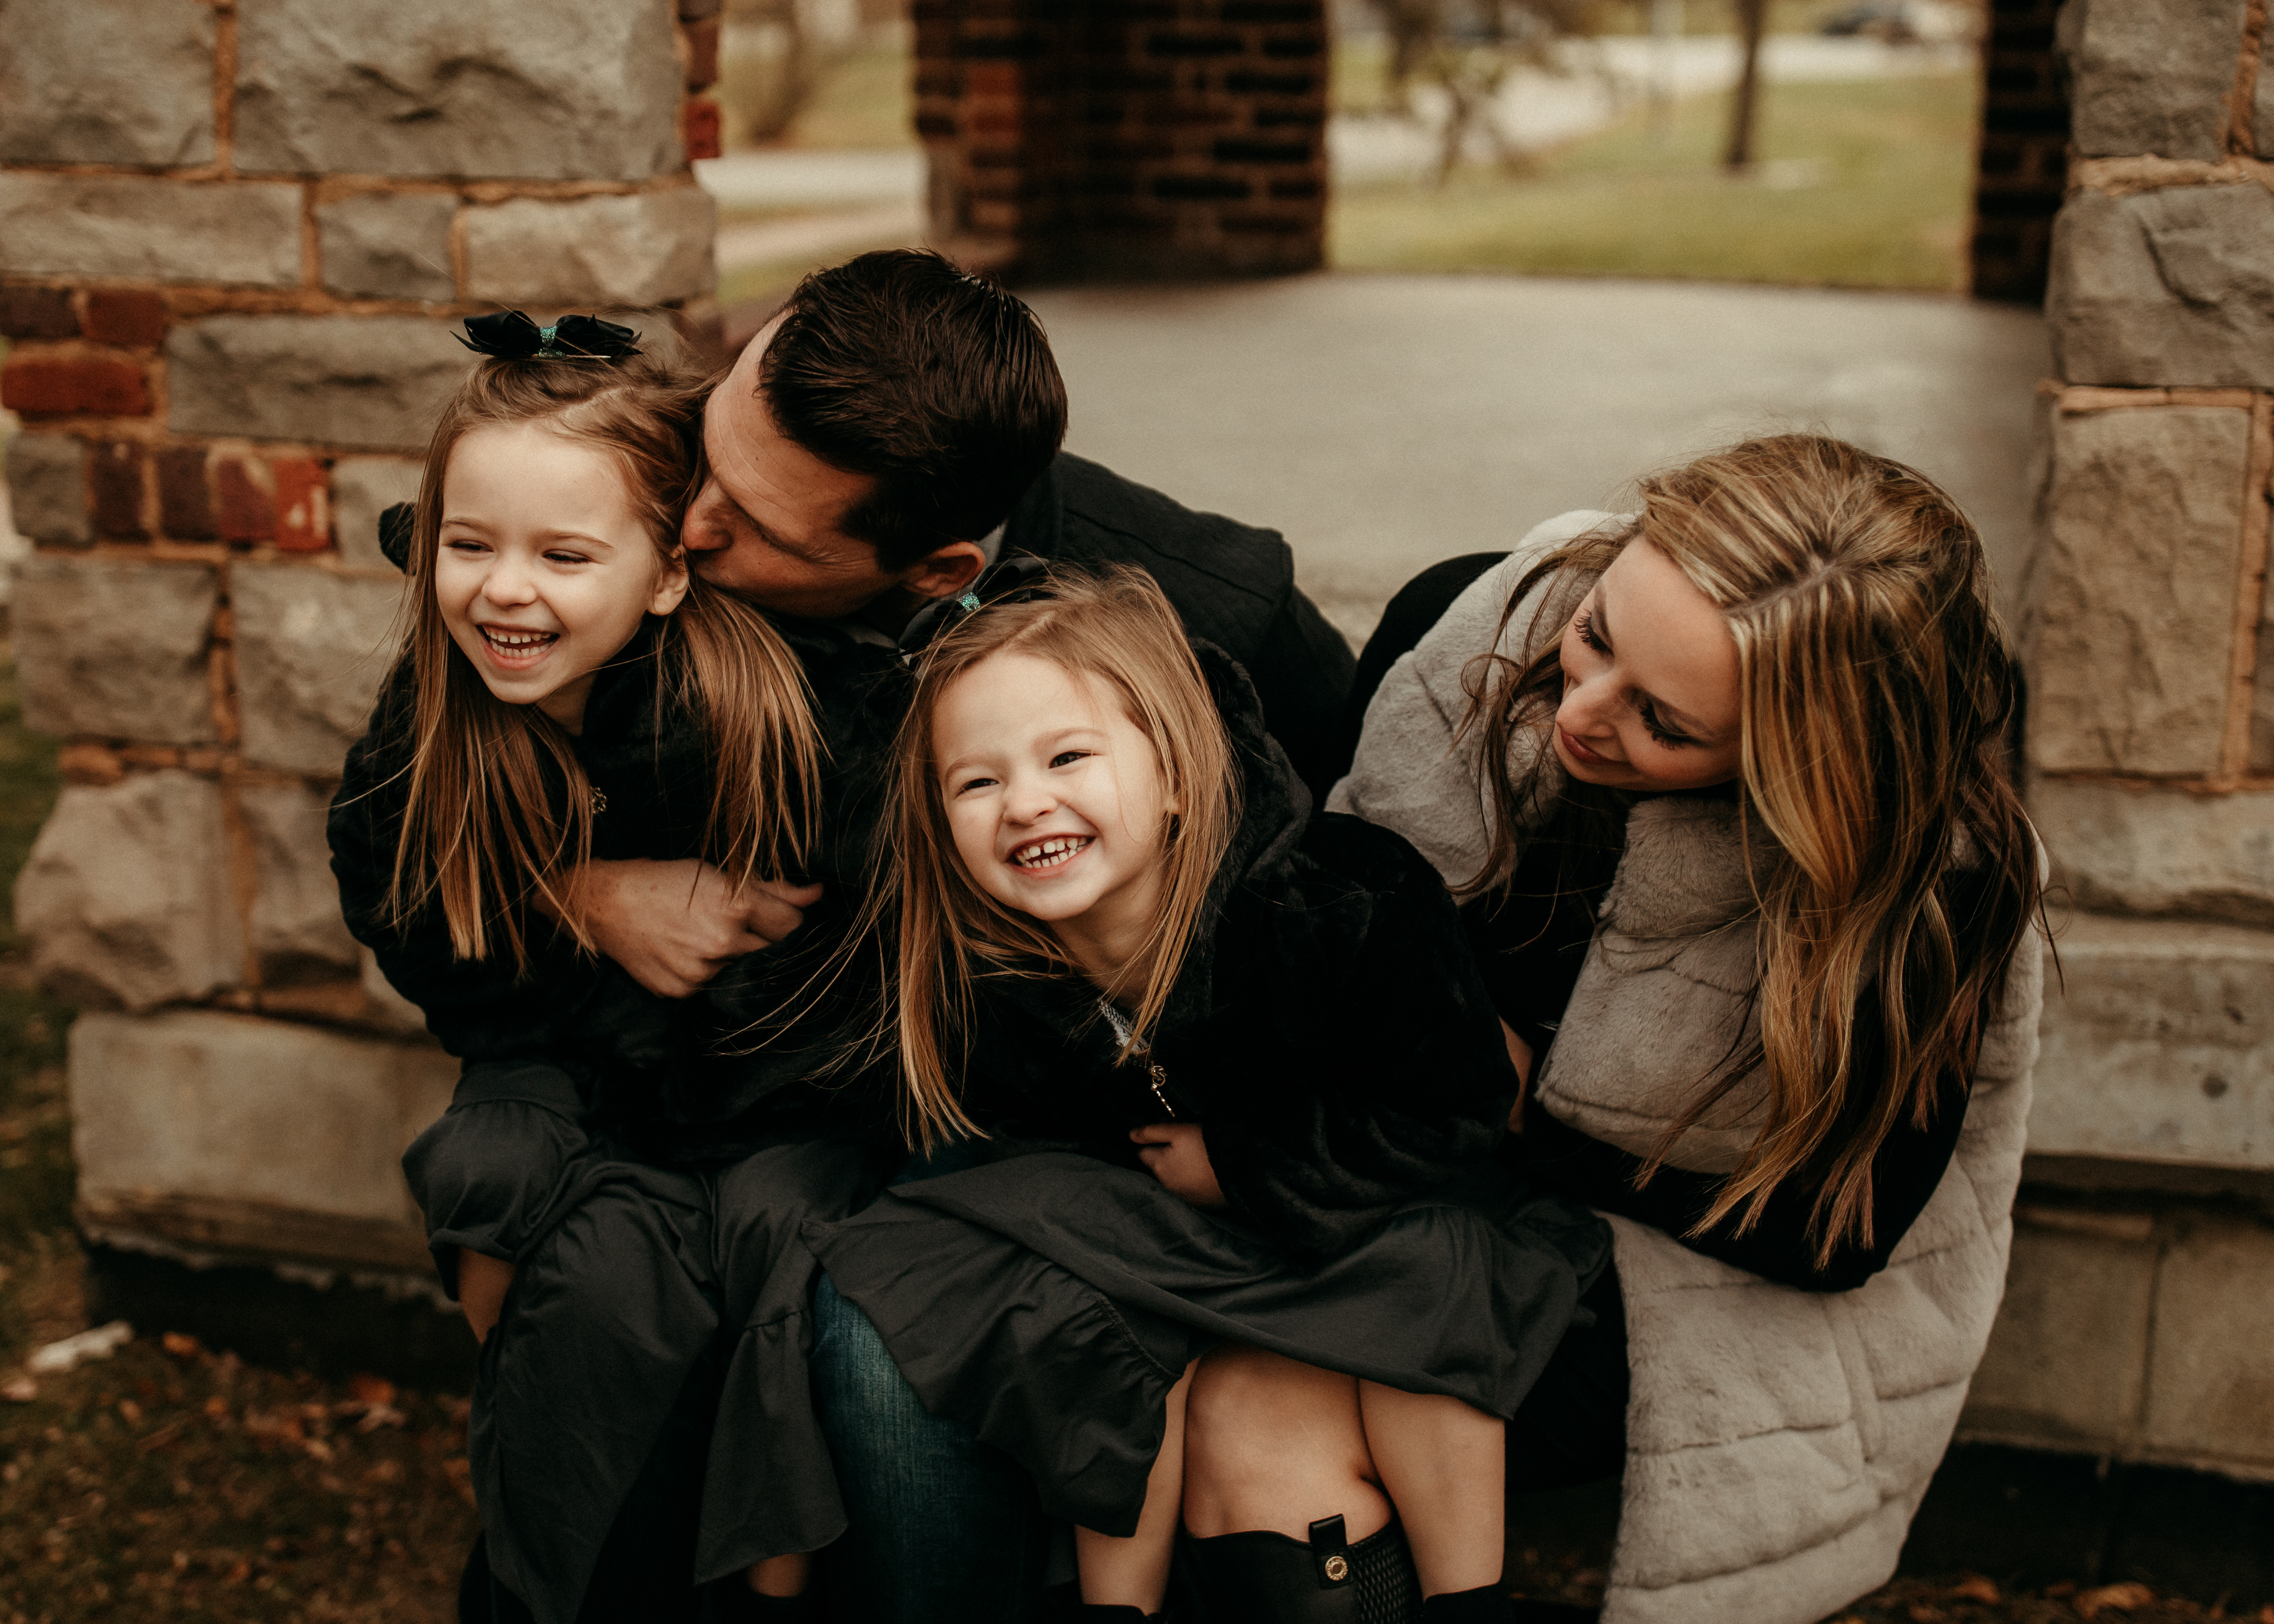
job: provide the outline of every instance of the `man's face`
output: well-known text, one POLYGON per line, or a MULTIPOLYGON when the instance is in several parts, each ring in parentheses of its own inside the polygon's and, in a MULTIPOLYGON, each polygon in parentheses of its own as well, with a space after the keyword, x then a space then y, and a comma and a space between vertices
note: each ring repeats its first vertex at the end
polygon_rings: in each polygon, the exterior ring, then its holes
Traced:
POLYGON ((845 535, 839 526, 845 514, 870 492, 871 479, 834 468, 790 440, 779 430, 759 391, 759 363, 781 323, 779 317, 757 335, 705 404, 704 432, 710 476, 682 519, 681 537, 696 573, 710 583, 760 606, 800 618, 825 619, 855 614, 907 583, 910 571, 884 570, 872 545, 845 535))

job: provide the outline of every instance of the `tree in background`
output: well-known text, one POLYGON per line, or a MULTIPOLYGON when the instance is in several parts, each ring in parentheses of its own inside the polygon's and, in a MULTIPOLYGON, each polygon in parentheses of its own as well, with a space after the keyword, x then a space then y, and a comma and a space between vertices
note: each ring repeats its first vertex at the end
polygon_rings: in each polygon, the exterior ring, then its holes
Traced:
POLYGON ((1532 167, 1532 154, 1507 133, 1498 117, 1499 102, 1511 72, 1524 65, 1559 73, 1568 69, 1554 49, 1560 41, 1593 35, 1594 6, 1587 0, 1367 0, 1383 22, 1388 39, 1387 76, 1391 106, 1412 117, 1415 86, 1426 86, 1442 94, 1446 114, 1440 132, 1436 182, 1442 185, 1475 139, 1481 139, 1502 167, 1518 173, 1532 167))

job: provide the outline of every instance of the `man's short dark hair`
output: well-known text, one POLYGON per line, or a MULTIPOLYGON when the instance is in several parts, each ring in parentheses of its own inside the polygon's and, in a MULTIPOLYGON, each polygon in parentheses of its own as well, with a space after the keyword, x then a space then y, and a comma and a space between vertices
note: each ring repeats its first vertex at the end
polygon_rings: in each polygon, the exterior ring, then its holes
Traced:
POLYGON ((994 530, 1057 455, 1067 423, 1065 387, 1039 322, 1020 299, 929 251, 875 252, 807 276, 793 295, 760 366, 760 389, 777 425, 792 441, 842 471, 871 477, 874 488, 840 521, 843 532, 875 546, 882 568, 899 569, 956 540, 979 540, 994 530))

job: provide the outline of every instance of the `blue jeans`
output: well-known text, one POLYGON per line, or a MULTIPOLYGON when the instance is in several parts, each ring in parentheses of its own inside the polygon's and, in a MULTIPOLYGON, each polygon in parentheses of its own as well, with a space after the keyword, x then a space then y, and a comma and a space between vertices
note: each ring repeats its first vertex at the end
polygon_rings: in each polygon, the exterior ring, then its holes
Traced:
POLYGON ((1041 1511, 1031 1479, 1007 1455, 979 1441, 964 1425, 930 1414, 906 1381, 869 1320, 838 1293, 825 1273, 817 1282, 814 1307, 816 1345, 809 1365, 823 1426, 834 1461, 850 1526, 823 1556, 832 1624, 1032 1624, 1039 1619, 1041 1590, 1050 1579, 1073 1577, 1070 1564, 1053 1563, 1054 1525, 1041 1511))

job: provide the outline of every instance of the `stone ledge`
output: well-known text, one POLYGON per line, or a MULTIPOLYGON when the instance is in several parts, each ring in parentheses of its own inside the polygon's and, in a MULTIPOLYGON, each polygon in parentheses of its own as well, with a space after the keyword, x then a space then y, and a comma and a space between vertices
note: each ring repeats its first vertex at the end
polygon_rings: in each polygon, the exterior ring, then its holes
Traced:
POLYGON ((550 305, 651 306, 709 291, 717 279, 712 254, 717 209, 709 194, 694 185, 652 192, 561 200, 523 199, 468 210, 463 218, 468 298, 520 307, 550 305))
POLYGON ((291 1256, 348 1265, 417 1267, 424 1252, 423 1227, 403 1180, 398 1160, 411 1139, 448 1106, 459 1066, 437 1047, 346 1035, 316 1027, 199 1009, 137 1018, 104 1012, 83 1015, 71 1031, 69 1075, 79 1200, 87 1213, 119 1227, 160 1235, 184 1246, 291 1256))
POLYGON ((2262 929, 2274 929, 2274 791, 2257 789, 2223 793, 2196 793, 2179 786, 2133 786, 2040 778, 2028 792, 2029 810, 2052 859, 2055 891, 2067 891, 2069 906, 2105 914, 2188 915, 2262 929))
POLYGON ((167 337, 169 429, 176 433, 253 438, 377 449, 422 450, 430 438, 437 412, 473 360, 443 321, 403 316, 230 315, 181 323, 167 337))
POLYGON ((2204 923, 2074 915, 2058 938, 2061 977, 2049 986, 2029 1134, 2030 1152, 2239 1169, 2274 1169, 2274 932, 2204 923))

